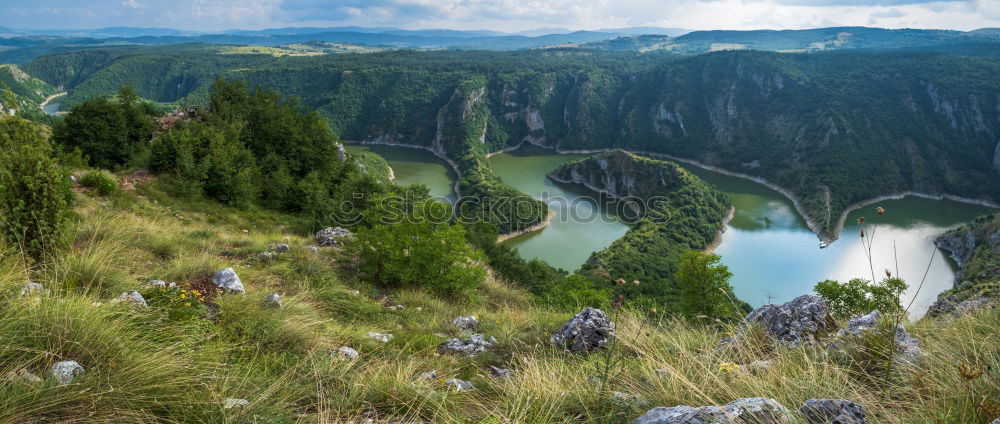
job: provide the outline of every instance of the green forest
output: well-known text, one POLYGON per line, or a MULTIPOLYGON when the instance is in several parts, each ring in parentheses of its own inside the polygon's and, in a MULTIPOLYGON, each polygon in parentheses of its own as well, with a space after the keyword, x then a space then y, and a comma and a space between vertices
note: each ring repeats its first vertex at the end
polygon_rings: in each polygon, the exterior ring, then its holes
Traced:
MULTIPOLYGON (((481 155, 526 142, 563 150, 620 148, 669 154, 767 180, 794 195, 817 233, 834 238, 839 218, 849 205, 877 196, 908 191, 937 195, 947 194, 990 202, 1000 202, 999 186, 975 183, 996 178, 998 165, 994 163, 1000 90, 992 76, 1000 70, 992 45, 972 45, 955 53, 888 50, 866 50, 787 54, 753 51, 728 51, 692 56, 661 52, 641 53, 559 48, 507 52, 465 51, 402 51, 298 57, 244 54, 224 56, 214 47, 185 45, 69 52, 41 56, 23 68, 52 85, 64 85, 71 90, 67 106, 115 90, 124 83, 132 84, 141 98, 180 105, 203 104, 216 77, 245 81, 250 87, 261 86, 296 98, 328 120, 332 132, 345 140, 414 144, 434 150, 455 162, 462 174, 461 190, 472 196, 515 194, 492 176, 481 155)), ((538 222, 545 214, 540 204, 534 218, 516 222, 493 220, 505 231, 538 222)))

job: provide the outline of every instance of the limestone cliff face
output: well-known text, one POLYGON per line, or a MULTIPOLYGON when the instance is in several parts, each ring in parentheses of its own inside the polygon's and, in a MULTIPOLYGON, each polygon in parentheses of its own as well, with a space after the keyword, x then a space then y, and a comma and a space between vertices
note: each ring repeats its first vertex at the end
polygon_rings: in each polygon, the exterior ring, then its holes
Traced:
POLYGON ((934 242, 937 247, 948 252, 960 268, 956 277, 956 289, 967 289, 982 285, 1000 285, 1000 214, 993 213, 979 217, 971 223, 939 236, 934 242))
POLYGON ((672 162, 660 161, 645 158, 620 150, 613 150, 596 155, 588 159, 571 163, 557 169, 550 174, 550 178, 562 182, 581 184, 596 191, 601 191, 619 199, 628 197, 645 198, 670 191, 693 181, 690 174, 672 162))

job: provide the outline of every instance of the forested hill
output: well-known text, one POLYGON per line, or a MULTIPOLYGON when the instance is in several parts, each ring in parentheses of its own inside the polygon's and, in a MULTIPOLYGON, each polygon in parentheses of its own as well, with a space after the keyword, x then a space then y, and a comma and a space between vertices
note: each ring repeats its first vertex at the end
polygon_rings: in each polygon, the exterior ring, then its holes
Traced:
MULTIPOLYGON (((54 54, 35 59, 24 69, 53 85, 65 85, 73 91, 68 103, 113 90, 124 83, 134 84, 140 96, 163 102, 202 103, 215 76, 243 80, 301 98, 306 106, 319 109, 342 139, 416 144, 435 149, 469 169, 481 169, 484 154, 527 142, 565 150, 617 148, 657 152, 694 160, 769 181, 795 197, 816 231, 833 237, 842 213, 852 204, 874 197, 910 191, 936 195, 947 194, 996 203, 1000 198, 1000 150, 1000 64, 994 44, 972 45, 979 55, 934 52, 848 51, 806 54, 730 51, 691 56, 662 53, 599 52, 568 48, 513 52, 397 52, 276 58, 268 55, 227 55, 210 46, 154 47, 54 54)), ((466 174, 465 185, 494 180, 488 175, 466 174)))
MULTIPOLYGON (((592 190, 603 192, 623 201, 618 208, 624 220, 632 221, 628 232, 605 249, 594 253, 580 271, 585 274, 618 276, 627 280, 637 279, 645 284, 635 289, 643 298, 660 299, 665 303, 677 302, 686 287, 676 281, 679 264, 683 255, 692 250, 698 251, 707 250, 724 227, 726 218, 732 207, 729 198, 714 187, 672 162, 641 157, 619 150, 612 150, 563 165, 549 174, 550 178, 559 182, 581 184, 592 190), (633 221, 629 216, 640 216, 633 221)), ((729 299, 719 299, 718 304, 740 303, 727 287, 729 299)))

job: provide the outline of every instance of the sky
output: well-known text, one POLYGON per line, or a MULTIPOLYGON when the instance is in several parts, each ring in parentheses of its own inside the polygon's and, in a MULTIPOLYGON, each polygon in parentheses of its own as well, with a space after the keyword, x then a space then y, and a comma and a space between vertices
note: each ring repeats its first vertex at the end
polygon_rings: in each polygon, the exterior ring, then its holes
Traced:
POLYGON ((1000 27, 1000 0, 569 0, 168 0, 0 0, 0 26, 30 29, 84 29, 114 26, 171 28, 198 31, 211 31, 309 26, 340 26, 395 27, 407 29, 443 28, 468 30, 479 29, 512 32, 542 28, 565 28, 575 30, 646 26, 693 29, 795 29, 837 26, 873 26, 891 28, 926 28, 968 30, 985 27, 1000 27))

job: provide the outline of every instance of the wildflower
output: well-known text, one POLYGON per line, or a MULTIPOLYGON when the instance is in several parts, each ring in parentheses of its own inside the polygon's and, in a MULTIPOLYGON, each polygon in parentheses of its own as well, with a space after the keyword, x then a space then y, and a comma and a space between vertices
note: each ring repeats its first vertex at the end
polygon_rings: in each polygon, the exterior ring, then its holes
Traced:
POLYGON ((632 284, 634 285, 638 285, 641 283, 637 280, 633 280, 632 284))
POLYGON ((616 285, 620 286, 625 284, 626 283, 624 279, 623 279, 620 278, 616 280, 616 285))
POLYGON ((185 306, 189 306, 187 307, 191 306, 191 303, 190 302, 186 302, 185 305, 185 306))
POLYGON ((885 209, 882 207, 877 207, 876 209, 877 215, 881 216, 882 215, 885 213, 885 209))
POLYGON ((187 297, 185 294, 180 294, 180 298, 183 299, 187 297))
POLYGON ((732 373, 738 371, 740 368, 740 366, 734 363, 726 362, 720 364, 720 371, 725 372, 732 373))
POLYGON ((649 314, 656 314, 657 312, 656 308, 651 308, 649 312, 651 313, 649 314))

